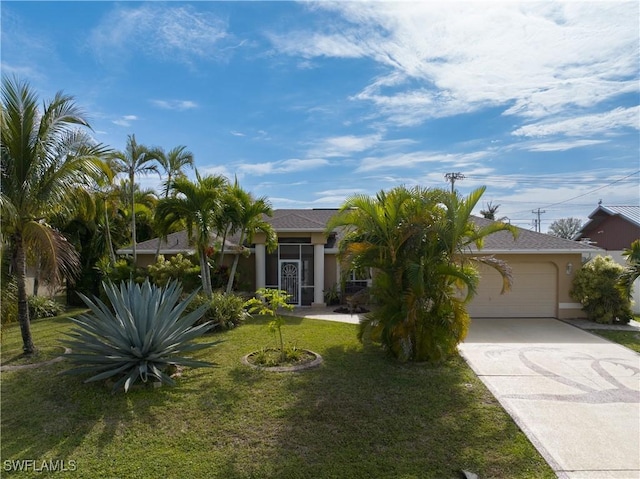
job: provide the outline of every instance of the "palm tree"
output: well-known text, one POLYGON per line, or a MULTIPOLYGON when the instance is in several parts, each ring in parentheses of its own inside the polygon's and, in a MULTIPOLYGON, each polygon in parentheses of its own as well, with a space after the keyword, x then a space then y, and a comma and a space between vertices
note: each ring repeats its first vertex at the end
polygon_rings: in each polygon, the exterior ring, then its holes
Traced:
POLYGON ((491 220, 496 220, 496 214, 498 210, 501 205, 500 204, 494 205, 490 200, 486 205, 486 209, 480 210, 480 214, 485 218, 491 220))
POLYGON ((631 242, 630 248, 624 250, 622 254, 627 259, 627 265, 620 278, 620 285, 626 297, 631 299, 634 283, 640 276, 640 239, 631 242))
POLYGON ((138 174, 147 174, 151 172, 158 172, 157 165, 151 163, 156 159, 156 152, 143 145, 138 144, 134 135, 129 135, 125 151, 118 151, 113 153, 112 159, 119 171, 127 174, 127 178, 129 182, 129 197, 132 214, 131 215, 131 233, 133 257, 133 263, 136 264, 137 260, 137 253, 136 216, 134 207, 135 203, 135 176, 138 174))
POLYGON ((169 231, 177 224, 186 223, 189 239, 195 243, 199 255, 203 290, 209 298, 212 294, 210 267, 207 258, 207 254, 210 244, 211 234, 215 226, 216 217, 219 211, 222 192, 228 183, 224 177, 216 175, 201 176, 196 169, 196 181, 193 182, 186 178, 176 178, 171 186, 177 195, 162 199, 158 202, 155 212, 155 220, 163 232, 169 231))
MULTIPOLYGON (((373 340, 380 341, 388 351, 401 360, 435 360, 444 358, 453 352, 466 333, 469 320, 465 305, 472 297, 479 280, 477 271, 471 263, 468 255, 471 245, 481 248, 484 237, 495 232, 506 230, 515 232, 514 228, 503 223, 492 223, 484 227, 478 227, 471 220, 471 213, 485 189, 478 189, 465 198, 441 189, 432 189, 397 187, 388 192, 381 191, 375 198, 358 195, 349 198, 326 228, 346 227, 346 231, 339 245, 341 262, 375 269, 373 293, 381 306, 361 323, 359 334, 361 340, 367 333, 373 340)), ((509 273, 506 265, 493 259, 480 257, 475 259, 497 267, 505 279, 505 286, 509 287, 509 273)))
MULTIPOLYGON (((264 220, 264 216, 272 216, 273 212, 269 201, 264 197, 259 198, 254 200, 250 193, 243 190, 238 184, 236 179, 235 185, 231 188, 231 196, 235 199, 234 203, 237 207, 237 215, 235 219, 235 225, 240 233, 238 244, 242 249, 245 241, 251 242, 255 233, 260 232, 266 234, 266 245, 268 250, 271 251, 277 246, 277 237, 275 231, 271 225, 264 220)), ((228 281, 226 291, 227 294, 231 293, 234 279, 240 255, 238 253, 234 259, 228 281)))
MULTIPOLYGON (((164 171, 166 175, 166 179, 163 183, 163 197, 168 199, 170 192, 170 187, 174 179, 180 177, 184 176, 184 168, 189 167, 193 168, 194 160, 193 154, 185 148, 186 146, 181 145, 171 149, 167 154, 163 149, 159 148, 153 151, 157 161, 164 171)), ((155 254, 155 260, 157 261, 160 249, 160 240, 155 254)))
POLYGON ((92 175, 97 175, 102 165, 101 159, 107 152, 107 148, 95 143, 89 135, 77 127, 89 127, 88 123, 72 97, 59 92, 39 110, 37 96, 28 83, 14 79, 2 80, 1 131, 1 171, 2 175, 0 201, 2 233, 8 240, 18 288, 18 314, 25 354, 32 354, 35 350, 30 328, 26 288, 26 251, 37 251, 51 281, 60 281, 63 277, 72 276, 78 269, 78 255, 66 238, 47 223, 48 216, 57 207, 65 204, 64 199, 77 184, 90 184, 92 175))

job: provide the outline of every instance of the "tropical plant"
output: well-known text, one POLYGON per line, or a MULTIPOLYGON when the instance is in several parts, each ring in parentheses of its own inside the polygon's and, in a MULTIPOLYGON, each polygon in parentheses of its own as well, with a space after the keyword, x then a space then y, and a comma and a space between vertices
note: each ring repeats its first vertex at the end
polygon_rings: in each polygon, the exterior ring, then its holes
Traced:
MULTIPOLYGON (((277 246, 277 237, 274 229, 268 222, 264 220, 264 216, 272 216, 272 210, 268 200, 264 197, 254 199, 251 194, 243 190, 237 182, 230 188, 231 196, 235 199, 236 211, 236 215, 233 222, 240 235, 238 243, 239 247, 243 248, 245 241, 251 243, 255 233, 260 232, 264 233, 266 237, 266 246, 268 251, 273 251, 277 246)), ((227 294, 231 293, 240 255, 236 253, 231 269, 226 289, 227 294)))
POLYGON ((621 254, 626 258, 627 264, 620 277, 619 284, 626 298, 630 300, 632 296, 633 286, 634 282, 640 277, 640 239, 633 241, 629 248, 624 250, 625 251, 621 254))
POLYGON ((466 335, 469 319, 465 305, 473 297, 479 278, 473 261, 485 263, 497 269, 503 276, 503 291, 510 287, 510 270, 505 263, 490 257, 469 255, 472 247, 481 250, 484 236, 500 231, 509 231, 515 235, 516 229, 499 221, 479 226, 471 220, 471 213, 485 190, 481 187, 465 198, 441 189, 432 189, 397 187, 388 192, 380 191, 375 198, 363 195, 355 195, 348 199, 327 226, 328 232, 338 227, 347 228, 339 245, 339 256, 345 268, 352 264, 374 268, 372 293, 380 306, 361 321, 359 333, 360 340, 367 336, 380 343, 395 357, 404 361, 440 360, 452 354, 466 335))
POLYGON ((30 319, 38 319, 58 316, 65 311, 65 307, 61 304, 53 299, 41 296, 29 296, 28 303, 30 315, 30 319))
POLYGON ((189 258, 185 258, 182 254, 178 254, 167 259, 161 254, 155 263, 148 266, 147 271, 153 283, 159 286, 165 286, 172 280, 180 280, 185 290, 190 292, 197 288, 199 281, 200 267, 193 263, 189 258))
POLYGON ((486 219, 492 220, 496 220, 496 214, 498 210, 501 205, 500 204, 494 205, 490 200, 486 205, 486 209, 480 210, 480 214, 486 219))
POLYGON ((131 234, 133 258, 135 264, 137 261, 137 239, 135 205, 135 178, 137 174, 147 174, 153 172, 158 172, 157 165, 153 163, 156 159, 153 151, 145 146, 137 143, 135 135, 129 135, 127 141, 125 150, 114 152, 111 159, 116 168, 127 175, 129 190, 129 196, 131 212, 131 234))
POLYGON ((220 197, 227 184, 225 177, 215 175, 201 176, 196 169, 196 183, 186 178, 176 178, 173 182, 172 187, 177 196, 160 199, 155 211, 155 221, 164 236, 177 224, 186 224, 189 239, 196 244, 201 268, 201 277, 204 294, 211 298, 212 291, 210 267, 207 252, 210 246, 211 237, 220 207, 220 197))
POLYGON ((90 127, 83 114, 76 105, 72 97, 59 92, 39 110, 37 96, 28 83, 13 79, 2 79, 1 130, 1 161, 0 204, 2 233, 9 245, 17 287, 18 313, 25 354, 32 354, 35 349, 31 333, 27 303, 26 282, 27 252, 37 250, 43 270, 43 274, 51 283, 58 284, 65 278, 73 278, 77 273, 79 265, 77 252, 61 233, 50 226, 47 220, 51 212, 61 206, 74 207, 63 202, 71 190, 80 184, 89 185, 104 165, 101 160, 109 150, 95 142, 81 127, 90 127))
MULTIPOLYGON (((158 163, 166 175, 166 179, 163 183, 163 188, 162 197, 168 198, 171 191, 171 186, 174 179, 180 177, 185 177, 184 168, 188 167, 193 168, 194 162, 194 158, 192 153, 186 149, 186 146, 180 145, 167 152, 160 148, 153 150, 158 163)), ((158 241, 155 257, 157 261, 159 255, 161 242, 158 241)))
POLYGON ((563 218, 553 221, 549 227, 548 234, 562 238, 567 239, 573 239, 580 230, 582 226, 582 221, 577 218, 569 217, 571 218, 563 218))
POLYGON ((170 376, 171 369, 177 366, 196 367, 211 366, 211 363, 184 357, 183 354, 206 348, 217 343, 191 343, 213 326, 209 322, 194 326, 205 310, 204 306, 188 314, 183 314, 197 292, 193 292, 183 301, 179 301, 182 290, 179 282, 174 281, 163 287, 154 286, 147 280, 141 286, 130 280, 120 283, 119 287, 110 282, 103 285, 109 301, 108 305, 96 298, 92 300, 83 295, 84 301, 92 312, 72 319, 76 326, 69 335, 72 339, 62 341, 74 351, 66 357, 79 366, 65 372, 69 374, 93 374, 85 382, 114 379, 113 393, 123 387, 126 392, 139 380, 145 383, 150 380, 156 380, 168 385, 175 385, 174 380, 170 376))
POLYGON ((628 323, 632 316, 630 300, 619 286, 620 278, 624 271, 623 267, 615 262, 611 257, 596 256, 580 268, 576 273, 570 293, 571 297, 582 304, 582 308, 586 313, 588 318, 599 323, 610 324, 616 322, 628 323))
POLYGON ((275 318, 268 323, 268 330, 277 337, 278 343, 278 350, 280 354, 280 360, 284 362, 287 358, 285 347, 282 334, 282 327, 284 324, 284 318, 278 314, 279 310, 283 309, 291 311, 294 306, 288 303, 290 296, 286 291, 282 290, 267 288, 261 288, 256 291, 256 296, 245 302, 244 306, 250 314, 267 315, 275 318))
POLYGON ((234 294, 225 294, 215 290, 210 298, 201 293, 197 295, 189 306, 188 311, 195 309, 206 303, 208 307, 197 324, 208 321, 212 323, 215 328, 225 330, 233 329, 241 324, 246 318, 248 314, 244 307, 245 301, 241 296, 234 294))

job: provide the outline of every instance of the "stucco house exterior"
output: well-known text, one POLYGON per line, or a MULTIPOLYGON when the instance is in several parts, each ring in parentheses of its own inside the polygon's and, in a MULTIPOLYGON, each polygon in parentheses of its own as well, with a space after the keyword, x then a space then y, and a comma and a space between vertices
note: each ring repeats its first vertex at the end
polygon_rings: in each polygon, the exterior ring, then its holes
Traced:
MULTIPOLYGON (((626 265, 626 259, 622 256, 623 250, 629 248, 632 242, 640 238, 640 206, 606 206, 600 203, 596 209, 589 215, 589 219, 574 238, 577 241, 585 242, 606 250, 601 254, 610 256, 621 265, 626 265)), ((634 303, 633 308, 634 313, 640 313, 640 279, 634 283, 633 294, 634 303)))
MULTIPOLYGON (((573 302, 569 296, 571 282, 585 255, 598 255, 599 248, 586 244, 518 228, 519 234, 515 241, 509 232, 500 232, 486 238, 482 251, 470 251, 469 254, 493 255, 508 262, 513 270, 514 285, 510 293, 501 296, 501 282, 498 273, 488 268, 481 268, 482 278, 478 293, 468 307, 472 317, 538 317, 571 318, 584 316, 579 303, 573 302)), ((267 252, 264 235, 257 234, 249 247, 250 255, 241 257, 238 268, 241 284, 253 290, 263 287, 286 289, 291 294, 293 303, 302 306, 324 306, 324 292, 340 282, 342 272, 337 257, 340 231, 325 234, 327 221, 337 213, 338 209, 279 209, 268 219, 278 235, 278 248, 272 252, 267 252)), ((170 236, 160 244, 160 252, 165 255, 193 252, 193 247, 189 246, 185 231, 170 236)), ((158 238, 137 245, 138 265, 145 266, 152 263, 158 243, 158 238)), ((225 248, 228 252, 225 261, 230 263, 240 249, 231 237, 225 248)), ((130 248, 118 250, 118 254, 131 254, 130 248)), ((479 224, 491 221, 481 218, 473 218, 479 224)))

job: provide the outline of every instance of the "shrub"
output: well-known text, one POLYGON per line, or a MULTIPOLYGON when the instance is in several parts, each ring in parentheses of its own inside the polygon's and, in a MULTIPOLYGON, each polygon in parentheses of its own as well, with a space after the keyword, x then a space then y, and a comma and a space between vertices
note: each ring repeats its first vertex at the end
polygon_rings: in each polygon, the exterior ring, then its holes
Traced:
POLYGON ((1 321, 2 325, 18 321, 17 285, 15 278, 7 282, 3 282, 2 286, 0 299, 1 321))
POLYGON ((216 328, 223 329, 231 329, 239 325, 245 319, 248 314, 244 308, 244 298, 232 293, 226 294, 219 292, 214 292, 211 298, 207 298, 207 296, 201 293, 196 296, 190 306, 191 310, 204 305, 208 305, 202 317, 199 322, 210 321, 216 328))
POLYGON ((57 316, 61 314, 65 311, 65 307, 55 300, 41 296, 29 296, 28 301, 29 315, 31 320, 37 319, 57 316))
POLYGON ((613 261, 611 257, 598 256, 585 264, 576 274, 570 294, 573 299, 580 302, 589 319, 593 320, 599 323, 611 323, 615 321, 619 322, 628 323, 632 317, 630 300, 625 296, 618 286, 620 275, 625 269, 613 261))
POLYGON ((70 374, 94 374, 84 382, 114 379, 113 393, 122 387, 126 393, 138 379, 145 383, 151 378, 169 385, 175 385, 170 373, 176 366, 199 367, 212 365, 207 362, 194 360, 180 355, 204 348, 216 343, 194 344, 190 342, 205 333, 212 326, 208 322, 197 326, 193 325, 204 314, 205 306, 182 316, 195 294, 178 303, 182 290, 178 282, 171 282, 165 287, 154 286, 147 280, 141 286, 130 280, 121 283, 119 287, 109 283, 102 284, 111 307, 96 298, 92 301, 86 297, 81 296, 92 312, 71 320, 78 326, 68 335, 73 339, 62 341, 75 351, 66 357, 80 366, 66 372, 70 374))
POLYGON ((166 286, 172 280, 178 280, 182 282, 182 286, 185 290, 191 292, 200 286, 200 267, 188 258, 185 258, 182 254, 178 254, 166 260, 164 256, 160 255, 156 263, 148 267, 148 273, 152 281, 159 286, 166 286))

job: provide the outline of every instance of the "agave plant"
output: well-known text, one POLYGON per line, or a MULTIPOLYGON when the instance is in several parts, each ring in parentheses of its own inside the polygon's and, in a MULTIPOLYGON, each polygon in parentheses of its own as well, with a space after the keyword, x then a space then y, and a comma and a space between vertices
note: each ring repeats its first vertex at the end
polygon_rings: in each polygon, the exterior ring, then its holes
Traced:
POLYGON ((183 314, 197 291, 188 296, 185 300, 178 303, 182 289, 176 280, 163 287, 152 285, 148 280, 141 285, 130 280, 121 282, 119 287, 111 283, 102 283, 111 307, 95 297, 93 301, 85 296, 80 296, 92 312, 71 320, 78 326, 67 335, 74 339, 62 341, 74 350, 67 357, 79 366, 68 371, 67 374, 94 374, 84 382, 116 379, 112 392, 124 387, 125 393, 138 380, 146 383, 149 379, 171 385, 175 384, 167 371, 175 366, 200 367, 213 365, 209 362, 199 361, 181 356, 185 353, 205 348, 217 343, 190 343, 196 338, 208 331, 213 325, 209 322, 193 327, 194 323, 202 316, 208 305, 203 306, 188 314, 183 314))

